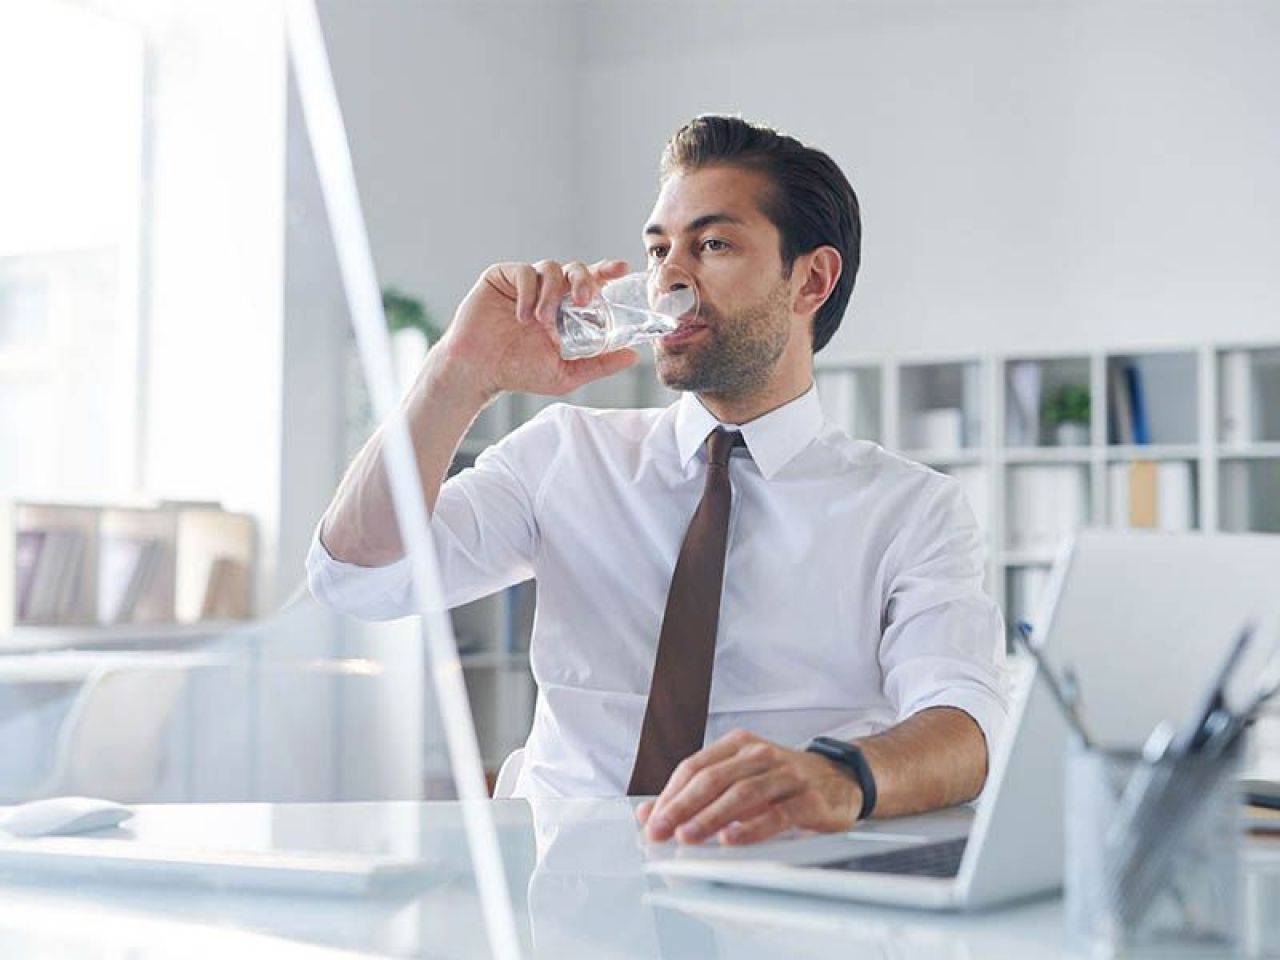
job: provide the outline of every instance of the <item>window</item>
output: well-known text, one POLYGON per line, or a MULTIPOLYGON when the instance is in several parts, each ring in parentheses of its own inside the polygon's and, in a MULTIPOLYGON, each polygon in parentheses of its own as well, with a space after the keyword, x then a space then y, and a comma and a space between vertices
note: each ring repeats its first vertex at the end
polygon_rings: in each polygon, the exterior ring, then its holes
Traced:
POLYGON ((0 494, 45 499, 99 499, 133 493, 137 478, 140 231, 143 193, 144 47, 137 29, 83 9, 55 2, 30 2, 0 11, 0 129, 4 129, 4 148, 0 153, 0 494))

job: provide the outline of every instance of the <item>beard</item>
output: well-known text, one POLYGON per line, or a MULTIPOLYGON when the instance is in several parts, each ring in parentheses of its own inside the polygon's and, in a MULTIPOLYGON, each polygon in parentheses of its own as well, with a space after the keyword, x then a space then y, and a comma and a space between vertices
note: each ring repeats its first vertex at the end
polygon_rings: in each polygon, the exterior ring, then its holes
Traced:
POLYGON ((748 395, 766 384, 777 361, 786 347, 789 335, 789 286, 785 278, 759 301, 726 315, 705 304, 699 316, 707 325, 705 334, 698 342, 668 350, 657 340, 654 347, 658 378, 666 388, 723 397, 738 397, 748 395))

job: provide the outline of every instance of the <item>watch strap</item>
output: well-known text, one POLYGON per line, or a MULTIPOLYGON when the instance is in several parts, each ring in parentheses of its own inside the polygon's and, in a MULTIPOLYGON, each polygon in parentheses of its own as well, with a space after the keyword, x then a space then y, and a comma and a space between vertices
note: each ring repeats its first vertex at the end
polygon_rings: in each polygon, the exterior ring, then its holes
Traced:
POLYGON ((875 779, 870 767, 862 751, 855 745, 829 737, 816 737, 806 746, 806 750, 825 757, 844 769, 859 785, 862 796, 862 805, 858 815, 859 820, 866 819, 874 811, 877 801, 877 792, 875 779))

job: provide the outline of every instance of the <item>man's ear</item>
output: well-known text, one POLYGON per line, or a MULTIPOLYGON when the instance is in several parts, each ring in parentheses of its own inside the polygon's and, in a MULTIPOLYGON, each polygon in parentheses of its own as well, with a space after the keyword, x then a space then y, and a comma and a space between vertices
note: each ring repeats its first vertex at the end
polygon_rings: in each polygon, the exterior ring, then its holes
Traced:
POLYGON ((803 316, 814 316, 831 294, 839 279, 842 268, 841 254, 833 246, 822 246, 797 258, 793 267, 793 279, 800 282, 793 301, 793 312, 803 316))

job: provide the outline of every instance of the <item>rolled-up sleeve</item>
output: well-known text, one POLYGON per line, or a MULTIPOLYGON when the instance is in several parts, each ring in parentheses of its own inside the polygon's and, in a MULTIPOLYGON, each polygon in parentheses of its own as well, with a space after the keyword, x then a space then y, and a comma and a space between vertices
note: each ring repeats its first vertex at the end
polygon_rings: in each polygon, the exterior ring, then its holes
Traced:
POLYGON ((885 692, 901 720, 927 708, 945 706, 961 709, 977 722, 986 740, 989 754, 995 748, 1004 725, 1008 706, 1003 622, 997 606, 983 591, 984 555, 983 539, 958 482, 941 476, 917 518, 893 545, 886 588, 885 621, 879 653, 885 692))
MULTIPOLYGON (((454 607, 531 578, 539 533, 534 509, 538 491, 559 449, 565 408, 555 404, 479 455, 474 465, 447 480, 442 487, 429 527, 437 554, 446 607, 454 607)), ((316 599, 337 611, 365 619, 390 619, 420 612, 414 598, 409 558, 405 557, 384 567, 368 568, 336 560, 325 548, 317 525, 306 561, 309 588, 316 599)))

